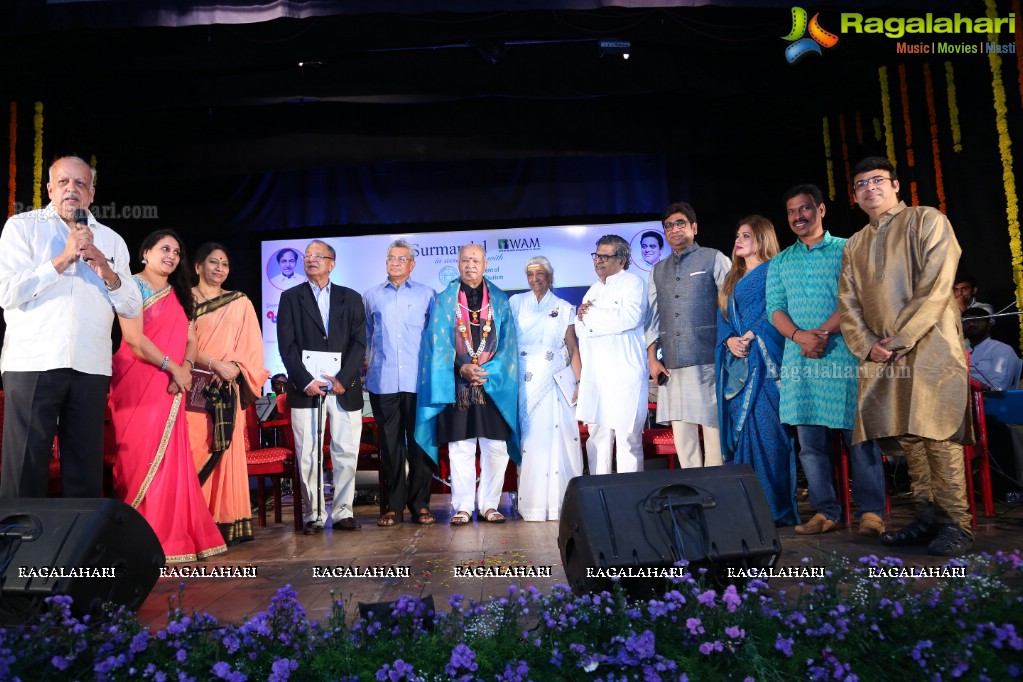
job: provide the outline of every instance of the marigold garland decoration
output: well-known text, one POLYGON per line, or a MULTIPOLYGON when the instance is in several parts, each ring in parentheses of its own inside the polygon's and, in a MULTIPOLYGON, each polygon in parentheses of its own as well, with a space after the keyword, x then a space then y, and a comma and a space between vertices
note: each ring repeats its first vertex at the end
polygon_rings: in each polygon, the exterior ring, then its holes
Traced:
POLYGON ((846 180, 846 187, 850 206, 854 204, 855 200, 851 185, 852 180, 846 131, 846 126, 844 114, 840 114, 839 123, 841 147, 844 173, 846 180))
MULTIPOLYGON (((1001 74, 1001 56, 997 53, 993 52, 988 54, 990 68, 992 75, 992 85, 1000 154, 1003 170, 1003 181, 1007 205, 1006 209, 1009 234, 1013 276, 1016 287, 1016 302, 1018 308, 1023 308, 1023 250, 1021 242, 1017 195, 1013 167, 1013 159, 1011 149, 1011 141, 1006 119, 1007 113, 1005 92, 1001 74)), ((996 8, 994 0, 985 0, 988 17, 996 17, 996 8)), ((1023 348, 1023 327, 1021 327, 1020 344, 1023 348)), ((997 40, 996 36, 989 34, 989 41, 997 40)))
POLYGON ((882 138, 882 132, 881 121, 876 117, 872 117, 873 131, 874 140, 877 142, 881 142, 882 138))
POLYGON ((940 148, 938 138, 938 129, 932 76, 929 63, 925 62, 923 68, 925 87, 925 91, 929 121, 929 131, 931 139, 932 153, 935 172, 935 185, 938 198, 938 208, 943 213, 947 213, 946 201, 940 157, 940 148))
POLYGON ((956 154, 962 152, 962 141, 957 101, 953 67, 949 60, 944 63, 946 77, 947 97, 949 109, 950 123, 950 127, 952 135, 953 150, 956 154))
MULTIPOLYGON (((904 64, 900 64, 898 68, 899 86, 903 121, 905 136, 904 140, 906 148, 907 165, 912 170, 915 166, 915 157, 912 145, 913 141, 912 130, 909 108, 908 88, 906 74, 906 68, 904 64)), ((917 182, 912 178, 909 183, 910 189, 911 201, 910 205, 919 205, 919 200, 917 190, 917 182)))
POLYGON ((834 202, 836 195, 836 188, 835 183, 833 162, 831 154, 831 144, 828 117, 824 116, 822 125, 825 153, 828 183, 828 194, 830 199, 834 202))
POLYGON ((34 141, 33 189, 33 208, 37 209, 41 208, 41 194, 43 162, 43 106, 42 102, 35 102, 34 127, 35 136, 34 141))
POLYGON ((8 217, 12 216, 15 212, 16 180, 16 151, 17 129, 17 103, 12 101, 10 105, 9 149, 9 173, 8 188, 9 192, 8 207, 8 217))
POLYGON ((887 156, 893 165, 897 167, 898 163, 896 158, 893 132, 892 127, 892 118, 891 105, 888 87, 888 75, 886 66, 881 66, 879 70, 885 140, 887 156))

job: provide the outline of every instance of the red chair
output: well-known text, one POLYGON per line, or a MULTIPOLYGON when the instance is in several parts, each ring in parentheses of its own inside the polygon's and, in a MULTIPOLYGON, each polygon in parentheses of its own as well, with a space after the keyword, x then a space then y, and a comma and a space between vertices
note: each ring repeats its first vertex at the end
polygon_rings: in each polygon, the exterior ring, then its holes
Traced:
POLYGON ((980 479, 982 507, 984 515, 989 517, 994 515, 994 511, 987 429, 983 395, 983 385, 971 378, 970 383, 970 401, 975 433, 975 444, 964 446, 965 471, 968 499, 973 520, 971 525, 976 528, 977 518, 973 476, 974 460, 976 460, 980 479))
MULTIPOLYGON (((850 476, 849 451, 842 436, 841 432, 836 430, 833 434, 836 457, 835 476, 836 480, 836 493, 843 506, 844 512, 843 522, 847 525, 852 525, 852 504, 850 484, 850 476)), ((885 483, 885 517, 891 514, 891 502, 887 487, 887 477, 885 483)), ((887 459, 882 453, 882 466, 887 463, 887 459)))
POLYGON ((675 469, 677 457, 672 427, 654 427, 643 431, 642 438, 644 460, 659 457, 666 457, 667 469, 675 469))
MULTIPOLYGON (((275 523, 282 523, 282 499, 280 482, 282 478, 290 478, 293 482, 293 506, 295 531, 300 531, 303 526, 299 482, 297 478, 293 449, 275 446, 264 448, 260 446, 260 426, 253 404, 246 409, 245 446, 248 477, 257 476, 257 482, 258 526, 266 526, 265 495, 265 481, 268 477, 272 482, 275 523)), ((285 424, 290 432, 290 419, 285 424)))

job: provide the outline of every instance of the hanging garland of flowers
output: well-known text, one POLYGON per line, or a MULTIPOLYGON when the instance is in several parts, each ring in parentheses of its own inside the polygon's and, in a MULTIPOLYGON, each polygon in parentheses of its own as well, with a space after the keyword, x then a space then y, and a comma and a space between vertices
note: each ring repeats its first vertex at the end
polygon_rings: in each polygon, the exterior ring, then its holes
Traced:
POLYGON ((925 90, 929 121, 929 129, 931 140, 932 154, 935 170, 935 183, 939 209, 942 213, 946 213, 946 197, 943 184, 943 178, 940 157, 940 150, 938 138, 938 129, 932 76, 929 63, 925 62, 923 68, 925 84, 925 90))
POLYGON ((15 212, 16 178, 16 151, 17 129, 17 103, 13 101, 10 104, 9 150, 8 189, 9 190, 8 207, 7 217, 12 216, 15 212))
POLYGON ((953 151, 959 154, 962 150, 962 141, 957 101, 953 67, 950 61, 944 62, 946 80, 947 96, 953 145, 953 151))
POLYGON ((833 160, 832 161, 830 134, 829 127, 828 117, 824 116, 822 125, 825 153, 829 191, 828 189, 829 198, 834 201, 836 194, 833 160))
POLYGON ((882 130, 880 118, 874 117, 872 119, 874 140, 877 142, 881 142, 882 138, 882 130))
MULTIPOLYGON (((1003 181, 1007 204, 1007 220, 1010 239, 1013 278, 1016 285, 1016 297, 1017 307, 1023 307, 1023 250, 1021 240, 1017 197, 1010 138, 1007 121, 1006 97, 1001 72, 1001 56, 993 52, 988 54, 990 68, 992 75, 992 85, 1000 156, 1003 168, 1003 181)), ((988 17, 996 17, 996 8, 994 0, 985 0, 988 17)), ((1021 347, 1023 347, 1023 328, 1021 328, 1021 347)), ((991 35, 990 40, 996 39, 991 35)))
MULTIPOLYGON (((892 126, 892 118, 891 105, 888 87, 888 74, 886 65, 879 68, 880 83, 882 102, 882 109, 884 128, 887 156, 893 165, 897 167, 897 161, 895 153, 895 147, 892 126)), ((880 133, 876 137, 880 141, 880 133)))
POLYGON ((35 134, 34 141, 33 190, 33 208, 37 209, 41 208, 41 195, 43 160, 43 106, 42 102, 35 102, 34 108, 35 112, 34 117, 34 130, 35 134))
POLYGON ((844 114, 840 114, 839 122, 841 146, 844 172, 846 180, 846 187, 850 206, 854 204, 855 200, 851 186, 851 167, 849 159, 849 154, 846 131, 846 126, 844 114))
MULTIPOLYGON (((908 167, 912 170, 915 166, 915 157, 912 145, 913 141, 909 105, 908 89, 905 64, 899 64, 898 69, 899 85, 903 120, 905 135, 906 154, 908 167)), ((917 184, 914 178, 910 182, 911 205, 919 205, 919 201, 917 191, 917 184)))

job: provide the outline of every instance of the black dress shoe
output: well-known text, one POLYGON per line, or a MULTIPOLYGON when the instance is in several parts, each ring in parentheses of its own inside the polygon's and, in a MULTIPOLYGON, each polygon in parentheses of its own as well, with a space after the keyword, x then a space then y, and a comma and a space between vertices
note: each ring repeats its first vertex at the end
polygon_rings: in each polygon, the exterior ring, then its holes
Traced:
POLYGON ((323 526, 318 525, 314 522, 310 521, 305 523, 302 531, 304 535, 315 535, 323 530, 323 526))
POLYGON ((331 527, 335 530, 350 531, 360 530, 361 524, 352 517, 347 517, 333 523, 331 527))

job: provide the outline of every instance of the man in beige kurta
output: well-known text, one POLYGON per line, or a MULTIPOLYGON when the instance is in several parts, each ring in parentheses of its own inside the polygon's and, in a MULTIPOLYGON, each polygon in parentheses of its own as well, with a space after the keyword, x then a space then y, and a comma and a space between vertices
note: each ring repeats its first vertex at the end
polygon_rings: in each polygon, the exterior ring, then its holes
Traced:
POLYGON ((948 219, 932 207, 907 207, 898 197, 899 184, 893 165, 886 159, 872 156, 853 169, 856 202, 867 214, 871 222, 848 240, 843 257, 839 293, 841 332, 851 351, 860 359, 857 409, 852 442, 895 436, 906 456, 916 509, 916 520, 906 528, 881 535, 881 543, 892 546, 926 544, 931 554, 950 556, 964 553, 973 543, 966 493, 962 437, 972 425, 968 418, 968 372, 959 313, 951 291, 961 250, 948 219))

